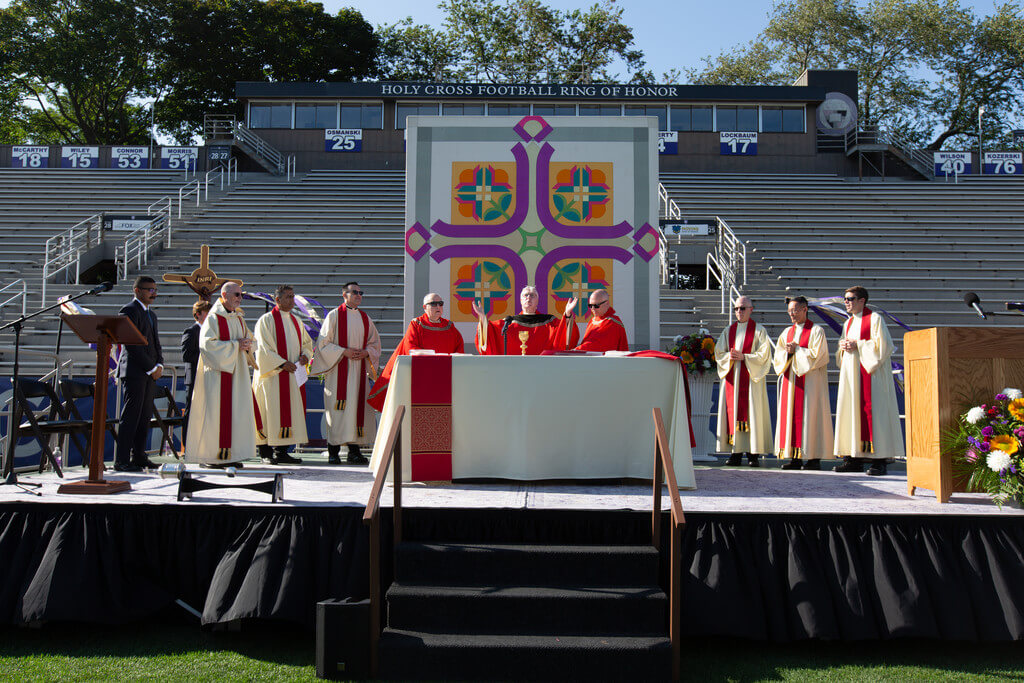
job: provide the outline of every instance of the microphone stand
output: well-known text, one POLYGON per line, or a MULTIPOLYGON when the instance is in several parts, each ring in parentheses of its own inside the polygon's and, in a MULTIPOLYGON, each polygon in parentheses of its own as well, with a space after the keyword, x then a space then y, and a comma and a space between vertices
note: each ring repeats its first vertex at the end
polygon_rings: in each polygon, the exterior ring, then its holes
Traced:
MULTIPOLYGON (((65 303, 87 296, 100 293, 93 290, 89 290, 75 295, 29 314, 21 316, 9 323, 0 327, 0 332, 10 329, 14 329, 15 337, 15 350, 12 374, 12 388, 13 406, 8 426, 8 446, 3 471, 3 481, 0 481, 0 486, 13 485, 28 493, 41 496, 41 493, 34 491, 28 487, 40 488, 42 484, 31 482, 19 482, 14 466, 16 443, 14 436, 15 428, 21 423, 22 413, 19 397, 20 393, 19 380, 20 346, 21 333, 26 321, 58 308, 65 303)), ((59 369, 59 358, 56 362, 59 369)))

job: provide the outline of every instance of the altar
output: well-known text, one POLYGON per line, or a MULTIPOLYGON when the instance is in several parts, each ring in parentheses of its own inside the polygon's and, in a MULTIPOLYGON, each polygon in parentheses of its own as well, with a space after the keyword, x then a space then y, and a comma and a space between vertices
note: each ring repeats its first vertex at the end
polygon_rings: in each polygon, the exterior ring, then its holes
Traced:
MULTIPOLYGON (((695 489, 684 381, 679 363, 661 358, 536 356, 489 356, 453 355, 451 366, 451 467, 453 479, 487 478, 521 480, 651 479, 653 471, 654 443, 652 408, 662 408, 679 489, 695 489)), ((397 406, 411 404, 411 356, 400 357, 395 364, 370 463, 375 473, 381 461, 385 435, 392 426, 397 406)), ((411 479, 411 417, 408 409, 403 420, 403 479, 411 479)))

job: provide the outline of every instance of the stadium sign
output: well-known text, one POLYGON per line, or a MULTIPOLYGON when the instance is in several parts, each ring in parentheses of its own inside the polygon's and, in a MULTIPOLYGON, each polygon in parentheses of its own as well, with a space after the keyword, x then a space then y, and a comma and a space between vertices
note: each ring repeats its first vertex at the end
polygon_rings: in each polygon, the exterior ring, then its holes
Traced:
POLYGON ((676 223, 671 223, 667 222, 662 224, 663 231, 666 236, 675 236, 679 238, 683 236, 705 236, 711 234, 711 230, 710 225, 706 224, 676 223))
POLYGON ((67 168, 84 169, 87 168, 98 168, 99 164, 99 147, 95 146, 63 146, 61 149, 61 155, 60 168, 67 168))
POLYGON ((189 169, 196 170, 199 147, 162 147, 161 154, 160 168, 166 170, 185 170, 189 169))
POLYGON ((1024 153, 1020 152, 985 152, 983 160, 983 173, 987 175, 1020 175, 1024 174, 1024 164, 1022 164, 1024 153))
POLYGON ((209 145, 207 148, 207 158, 209 162, 225 162, 231 160, 232 151, 230 145, 209 145))
POLYGON ((144 146, 113 146, 111 150, 110 168, 127 170, 148 169, 150 164, 149 157, 149 148, 144 146))
POLYGON ((757 150, 758 134, 755 132, 720 132, 720 155, 740 155, 757 156, 757 150))
POLYGON ((325 152, 361 152, 362 138, 362 129, 325 129, 325 152))
POLYGON ((49 164, 49 146, 24 146, 16 145, 12 147, 12 159, 11 164, 12 168, 47 168, 49 164))
POLYGON ((678 154, 678 132, 673 131, 669 132, 658 132, 658 148, 659 154, 674 155, 678 154))
POLYGON ((130 232, 146 226, 160 216, 156 215, 131 215, 109 214, 103 214, 103 226, 105 230, 120 231, 130 232))
POLYGON ((936 177, 943 176, 972 174, 971 152, 933 152, 934 174, 936 177))
POLYGON ((1013 143, 1015 145, 1024 145, 1024 130, 1019 129, 1011 131, 1013 143))

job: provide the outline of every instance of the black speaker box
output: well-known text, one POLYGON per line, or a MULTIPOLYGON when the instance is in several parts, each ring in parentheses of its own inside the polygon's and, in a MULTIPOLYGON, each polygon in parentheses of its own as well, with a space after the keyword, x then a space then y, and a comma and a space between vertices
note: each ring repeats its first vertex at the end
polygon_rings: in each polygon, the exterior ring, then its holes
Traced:
POLYGON ((369 648, 370 600, 354 601, 346 598, 341 600, 328 600, 317 603, 316 624, 316 674, 318 678, 348 680, 367 679, 369 675, 370 652, 369 648))

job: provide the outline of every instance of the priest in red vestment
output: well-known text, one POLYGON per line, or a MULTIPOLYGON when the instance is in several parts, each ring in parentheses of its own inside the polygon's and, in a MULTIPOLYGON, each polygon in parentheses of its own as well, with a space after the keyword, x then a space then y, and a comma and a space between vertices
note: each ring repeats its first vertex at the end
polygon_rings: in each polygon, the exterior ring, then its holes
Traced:
POLYGON ((519 295, 523 313, 494 321, 488 321, 485 314, 475 301, 472 305, 479 322, 475 338, 475 345, 480 355, 522 355, 520 333, 524 332, 528 335, 525 355, 541 355, 545 350, 564 351, 571 349, 579 340, 579 332, 574 320, 574 310, 579 300, 574 297, 567 303, 564 314, 558 317, 548 314, 538 314, 539 294, 535 286, 525 286, 519 295))
POLYGON ((429 349, 439 353, 464 353, 464 342, 462 336, 451 321, 442 317, 444 302, 438 293, 429 293, 424 297, 423 305, 424 314, 411 321, 402 340, 393 353, 371 390, 367 403, 379 412, 383 410, 386 395, 394 365, 399 356, 408 355, 411 350, 420 349, 429 349))
POLYGON ((591 294, 588 305, 592 316, 581 342, 574 350, 602 352, 611 351, 628 351, 629 347, 625 327, 610 304, 610 296, 606 289, 598 289, 591 294))

